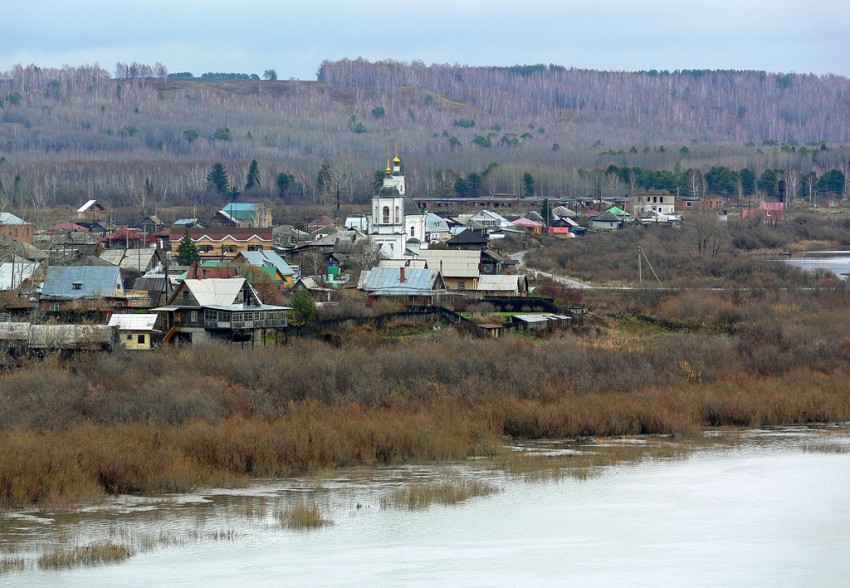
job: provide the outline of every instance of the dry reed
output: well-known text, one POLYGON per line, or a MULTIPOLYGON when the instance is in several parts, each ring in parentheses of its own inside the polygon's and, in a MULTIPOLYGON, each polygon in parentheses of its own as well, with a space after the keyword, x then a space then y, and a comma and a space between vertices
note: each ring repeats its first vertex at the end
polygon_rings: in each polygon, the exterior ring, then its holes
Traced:
POLYGON ((332 522, 324 517, 322 511, 316 503, 300 502, 278 511, 278 518, 281 524, 284 528, 296 530, 313 529, 332 524, 332 522))
POLYGON ((2 556, 0 559, 0 574, 22 571, 26 569, 26 561, 24 558, 15 556, 2 556))
POLYGON ((37 562, 38 568, 51 569, 61 569, 121 562, 131 557, 135 552, 128 546, 111 542, 103 542, 82 546, 77 546, 62 548, 40 555, 37 562))
POLYGON ((487 496, 498 492, 498 488, 491 484, 480 480, 461 478, 457 477, 440 481, 415 483, 395 490, 389 495, 380 497, 380 505, 382 509, 393 508, 415 510, 426 509, 435 503, 445 505, 454 505, 479 496, 487 496))

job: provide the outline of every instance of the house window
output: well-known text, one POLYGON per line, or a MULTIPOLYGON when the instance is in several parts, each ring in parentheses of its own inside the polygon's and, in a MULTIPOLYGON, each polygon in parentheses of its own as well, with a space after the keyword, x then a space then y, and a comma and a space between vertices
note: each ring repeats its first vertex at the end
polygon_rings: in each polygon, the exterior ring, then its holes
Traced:
POLYGON ((465 282, 459 282, 457 285, 457 289, 460 290, 465 290, 465 282))
POLYGON ((145 335, 143 334, 139 334, 137 337, 137 343, 140 344, 145 344, 145 335))
POLYGON ((129 332, 126 336, 126 338, 128 341, 132 340, 132 334, 130 333, 129 332))
POLYGON ((384 206, 383 209, 382 220, 383 224, 389 224, 390 220, 390 210, 388 206, 384 206))
POLYGON ((77 290, 81 290, 83 285, 82 282, 74 282, 72 285, 72 289, 77 290))
POLYGON ((191 311, 190 314, 190 322, 192 323, 196 323, 198 319, 198 316, 197 311, 191 311))
POLYGON ((262 251, 263 249, 262 245, 248 245, 247 250, 250 251, 262 251))
POLYGON ((61 303, 51 303, 50 306, 50 311, 53 312, 60 312, 62 308, 62 307, 61 303))

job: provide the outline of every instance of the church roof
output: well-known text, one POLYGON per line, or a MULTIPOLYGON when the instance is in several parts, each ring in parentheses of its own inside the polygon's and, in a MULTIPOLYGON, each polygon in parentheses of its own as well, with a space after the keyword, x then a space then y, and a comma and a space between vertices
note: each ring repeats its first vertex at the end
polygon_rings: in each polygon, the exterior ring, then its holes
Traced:
POLYGON ((394 197, 401 196, 397 188, 393 186, 383 186, 379 191, 377 195, 384 197, 394 197))
POLYGON ((423 214, 414 201, 410 197, 405 197, 403 201, 405 215, 419 215, 423 214))

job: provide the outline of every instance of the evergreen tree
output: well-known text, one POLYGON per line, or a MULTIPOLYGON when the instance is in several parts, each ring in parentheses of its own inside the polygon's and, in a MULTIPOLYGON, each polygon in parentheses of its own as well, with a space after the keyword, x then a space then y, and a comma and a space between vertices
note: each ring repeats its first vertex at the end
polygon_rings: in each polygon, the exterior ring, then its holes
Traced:
POLYGON ((531 197, 535 195, 535 181, 533 176, 529 172, 525 172, 522 177, 523 187, 523 197, 531 197))
POLYGON ((289 174, 284 172, 280 172, 276 178, 276 183, 278 190, 278 194, 280 198, 285 198, 289 189, 295 185, 295 178, 293 174, 289 174))
POLYGON ((189 266, 201 260, 196 246, 189 235, 188 229, 186 230, 178 246, 175 257, 176 262, 180 265, 189 266))
POLYGON ((224 197, 228 192, 229 182, 227 171, 223 163, 219 162, 215 162, 212 167, 211 170, 207 176, 207 191, 216 193, 224 197))
POLYGON ((290 305, 293 309, 289 312, 290 320, 291 326, 299 326, 311 322, 315 319, 315 313, 316 311, 315 302, 309 292, 303 290, 294 293, 290 299, 290 305))
POLYGON ((244 189, 246 191, 250 190, 254 188, 261 188, 261 183, 258 170, 258 164, 255 159, 251 161, 248 173, 247 178, 244 189))

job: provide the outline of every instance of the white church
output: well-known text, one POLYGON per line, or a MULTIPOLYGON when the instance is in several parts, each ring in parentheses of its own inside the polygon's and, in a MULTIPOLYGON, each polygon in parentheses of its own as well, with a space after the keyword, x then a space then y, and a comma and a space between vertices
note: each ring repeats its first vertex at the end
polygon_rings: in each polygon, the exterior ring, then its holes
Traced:
POLYGON ((405 179, 401 169, 401 161, 396 145, 396 153, 392 161, 388 150, 386 172, 381 189, 372 197, 372 210, 369 235, 373 242, 379 246, 383 257, 387 259, 398 259, 415 258, 420 248, 426 248, 425 238, 426 216, 406 194, 405 179))

